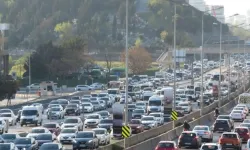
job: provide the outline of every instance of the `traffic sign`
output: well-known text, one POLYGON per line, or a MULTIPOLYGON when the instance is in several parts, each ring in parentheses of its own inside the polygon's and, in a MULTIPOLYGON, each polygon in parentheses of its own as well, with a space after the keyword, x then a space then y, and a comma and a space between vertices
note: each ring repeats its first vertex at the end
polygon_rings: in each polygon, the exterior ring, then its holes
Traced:
POLYGON ((174 109, 171 113, 171 119, 173 120, 177 120, 178 118, 178 114, 174 109))
POLYGON ((126 138, 130 137, 131 133, 130 128, 129 126, 123 126, 122 129, 122 135, 125 139, 126 138))

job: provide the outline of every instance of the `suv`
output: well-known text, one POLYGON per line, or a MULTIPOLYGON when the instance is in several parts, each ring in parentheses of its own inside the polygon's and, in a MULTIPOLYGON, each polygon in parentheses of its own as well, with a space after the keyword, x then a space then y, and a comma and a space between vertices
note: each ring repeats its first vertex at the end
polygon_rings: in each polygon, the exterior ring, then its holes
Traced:
POLYGON ((242 140, 242 142, 247 142, 250 137, 249 134, 250 134, 250 130, 246 127, 236 127, 234 131, 236 134, 237 132, 239 136, 242 140))
POLYGON ((228 120, 226 119, 217 119, 212 127, 213 128, 213 132, 226 132, 224 131, 229 132, 231 131, 231 127, 228 120))
POLYGON ((190 131, 183 131, 179 137, 178 142, 178 146, 179 148, 184 147, 193 147, 198 149, 201 145, 202 144, 201 139, 197 134, 196 132, 190 131))
POLYGON ((216 118, 219 119, 227 119, 229 122, 233 130, 234 128, 234 122, 230 116, 228 115, 220 115, 216 118))
POLYGON ((238 149, 236 150, 241 150, 242 144, 241 146, 241 141, 239 137, 238 133, 230 132, 224 132, 219 139, 219 142, 218 142, 222 147, 222 149, 229 148, 238 149))

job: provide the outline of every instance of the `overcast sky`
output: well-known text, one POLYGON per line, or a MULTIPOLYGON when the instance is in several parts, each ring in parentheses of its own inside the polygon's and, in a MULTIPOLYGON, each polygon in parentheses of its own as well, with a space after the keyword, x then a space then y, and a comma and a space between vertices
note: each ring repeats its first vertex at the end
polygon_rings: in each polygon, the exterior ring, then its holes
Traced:
POLYGON ((241 15, 246 15, 247 10, 250 10, 250 0, 205 0, 207 5, 224 5, 225 15, 226 16, 230 16, 237 13, 241 15))

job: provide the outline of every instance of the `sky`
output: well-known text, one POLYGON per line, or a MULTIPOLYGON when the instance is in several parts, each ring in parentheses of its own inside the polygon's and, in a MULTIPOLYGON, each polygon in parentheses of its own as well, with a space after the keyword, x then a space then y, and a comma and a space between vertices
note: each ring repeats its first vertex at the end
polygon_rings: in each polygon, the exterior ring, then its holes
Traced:
POLYGON ((250 9, 250 0, 205 0, 207 5, 224 5, 225 16, 230 16, 237 13, 241 15, 246 15, 248 9, 249 11, 250 9))

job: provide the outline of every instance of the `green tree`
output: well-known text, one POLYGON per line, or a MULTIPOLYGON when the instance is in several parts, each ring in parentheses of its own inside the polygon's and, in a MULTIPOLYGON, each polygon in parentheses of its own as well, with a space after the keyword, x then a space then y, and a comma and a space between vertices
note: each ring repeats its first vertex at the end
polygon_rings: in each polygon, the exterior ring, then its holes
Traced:
POLYGON ((55 27, 54 31, 58 33, 60 37, 60 38, 64 38, 67 37, 72 36, 72 24, 69 22, 64 22, 57 24, 55 27))

